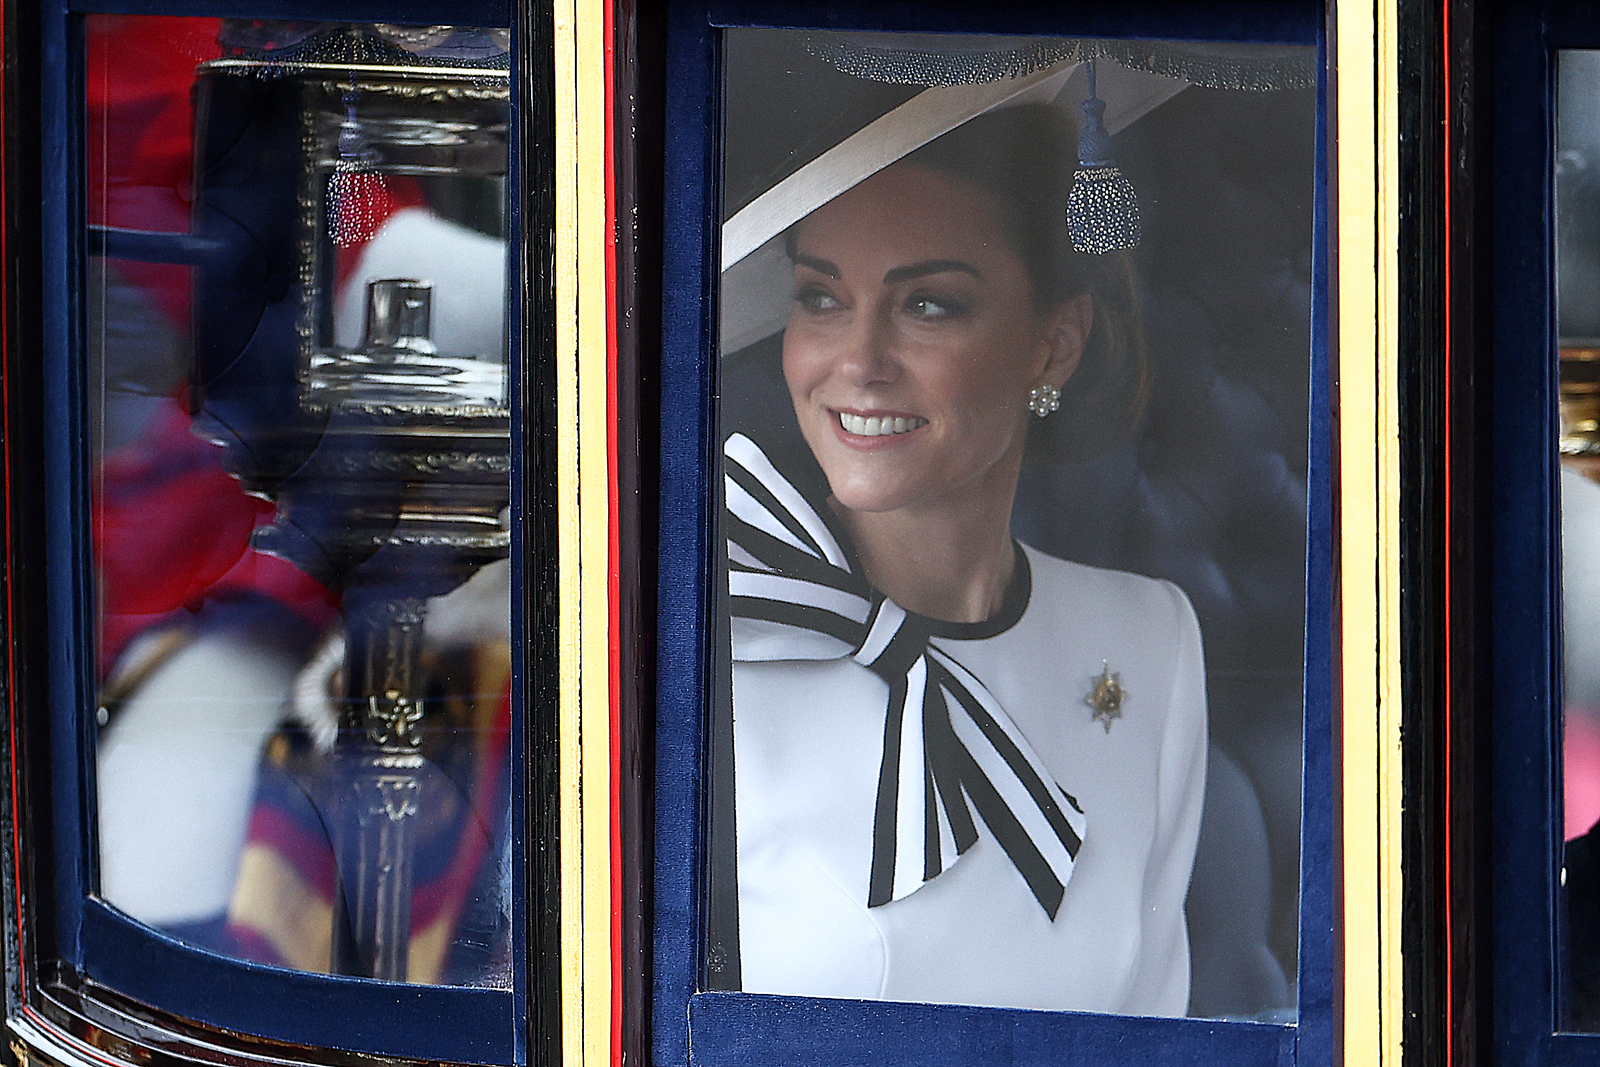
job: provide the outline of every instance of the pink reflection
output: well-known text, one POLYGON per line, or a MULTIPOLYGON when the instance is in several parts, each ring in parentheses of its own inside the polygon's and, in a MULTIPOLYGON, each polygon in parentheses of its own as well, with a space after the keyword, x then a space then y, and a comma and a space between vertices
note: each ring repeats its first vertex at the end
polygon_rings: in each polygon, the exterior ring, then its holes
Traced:
POLYGON ((1564 839, 1571 840, 1582 835, 1600 821, 1600 710, 1569 707, 1566 713, 1564 748, 1564 839))

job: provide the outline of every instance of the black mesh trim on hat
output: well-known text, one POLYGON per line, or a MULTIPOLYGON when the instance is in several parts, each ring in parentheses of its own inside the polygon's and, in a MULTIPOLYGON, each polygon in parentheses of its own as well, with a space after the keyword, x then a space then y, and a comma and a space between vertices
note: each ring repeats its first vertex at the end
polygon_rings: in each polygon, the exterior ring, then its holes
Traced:
POLYGON ((1181 79, 1201 87, 1261 91, 1314 87, 1317 79, 1317 56, 1313 47, 1130 40, 993 38, 978 46, 969 38, 942 40, 936 36, 820 34, 810 36, 807 49, 843 72, 869 80, 926 87, 984 83, 1028 74, 1061 62, 1108 58, 1129 68, 1181 79))
POLYGON ((284 73, 305 64, 332 64, 447 67, 503 73, 509 69, 510 34, 508 29, 446 26, 406 26, 394 24, 362 24, 297 20, 225 18, 217 38, 226 58, 262 62, 262 75, 271 75, 280 64, 284 73))

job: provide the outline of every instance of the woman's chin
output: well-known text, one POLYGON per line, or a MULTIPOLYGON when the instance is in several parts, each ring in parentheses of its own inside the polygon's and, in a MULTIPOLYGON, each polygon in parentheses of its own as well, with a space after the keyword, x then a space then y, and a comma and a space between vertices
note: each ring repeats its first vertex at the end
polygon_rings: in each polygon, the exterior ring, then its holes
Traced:
POLYGON ((887 484, 873 479, 839 478, 830 477, 831 502, 837 511, 864 514, 877 514, 895 511, 914 503, 915 495, 902 484, 887 484))

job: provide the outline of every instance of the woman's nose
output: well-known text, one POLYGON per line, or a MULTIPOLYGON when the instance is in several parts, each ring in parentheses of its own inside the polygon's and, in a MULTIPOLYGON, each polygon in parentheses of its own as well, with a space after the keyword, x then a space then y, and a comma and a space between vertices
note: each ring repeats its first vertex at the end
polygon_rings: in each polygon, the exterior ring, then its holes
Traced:
POLYGON ((854 316, 845 341, 844 370, 861 384, 867 384, 891 381, 897 376, 899 370, 892 328, 887 316, 868 308, 854 316))

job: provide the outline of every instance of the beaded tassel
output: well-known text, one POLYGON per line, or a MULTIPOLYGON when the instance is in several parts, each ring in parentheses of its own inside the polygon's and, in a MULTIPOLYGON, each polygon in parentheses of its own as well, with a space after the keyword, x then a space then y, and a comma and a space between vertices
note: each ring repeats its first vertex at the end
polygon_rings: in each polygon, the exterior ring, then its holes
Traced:
POLYGON ((353 87, 342 96, 345 114, 339 133, 339 158, 328 178, 327 203, 329 231, 337 248, 346 249, 358 246, 370 239, 387 216, 386 208, 388 188, 384 175, 372 168, 373 154, 356 113, 358 95, 353 87))
POLYGON ((1136 194, 1132 185, 1115 164, 1111 141, 1102 121, 1106 104, 1096 96, 1095 62, 1088 62, 1089 97, 1080 105, 1085 117, 1079 140, 1079 170, 1075 176, 1066 207, 1066 220, 1073 247, 1082 253, 1103 254, 1136 247, 1141 237, 1140 215, 1136 194))

